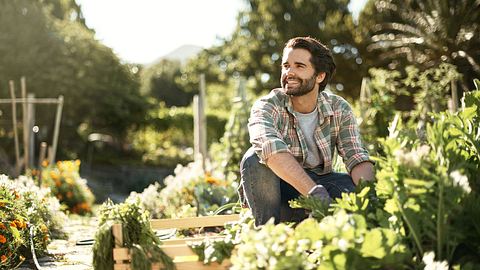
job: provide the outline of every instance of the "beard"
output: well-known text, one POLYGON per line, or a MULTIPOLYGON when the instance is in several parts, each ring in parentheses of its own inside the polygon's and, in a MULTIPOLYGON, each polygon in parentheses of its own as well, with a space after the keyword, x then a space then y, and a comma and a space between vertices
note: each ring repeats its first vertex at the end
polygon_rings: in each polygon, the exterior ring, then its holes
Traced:
POLYGON ((296 96, 303 96, 309 93, 315 88, 316 80, 316 76, 315 74, 311 77, 306 79, 302 79, 295 76, 296 77, 289 77, 292 78, 300 83, 295 87, 288 87, 287 84, 287 77, 284 78, 281 82, 282 87, 287 95, 296 96))

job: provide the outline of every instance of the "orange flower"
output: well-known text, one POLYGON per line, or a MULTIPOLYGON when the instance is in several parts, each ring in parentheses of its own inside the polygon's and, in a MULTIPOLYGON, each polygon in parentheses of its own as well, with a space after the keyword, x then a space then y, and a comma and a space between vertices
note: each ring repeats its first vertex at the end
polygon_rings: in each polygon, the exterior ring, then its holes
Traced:
POLYGON ((62 185, 61 181, 57 180, 55 182, 55 186, 58 187, 60 187, 62 185))
POLYGON ((6 230, 6 226, 2 223, 0 223, 0 230, 6 230))
POLYGON ((17 191, 14 191, 13 193, 15 197, 15 199, 19 199, 20 197, 20 196, 17 191))
POLYGON ((6 244, 7 239, 4 237, 6 236, 0 235, 0 243, 4 244, 5 242, 6 244))
POLYGON ((5 205, 5 203, 0 202, 0 207, 4 207, 5 205))
POLYGON ((41 164, 42 167, 47 167, 49 164, 48 160, 43 160, 41 164))
POLYGON ((56 196, 58 200, 62 200, 63 198, 64 197, 60 194, 56 194, 58 195, 56 196))
POLYGON ((66 194, 66 197, 70 199, 71 198, 73 197, 73 193, 70 191, 69 190, 66 194))
POLYGON ((17 224, 13 221, 11 222, 10 223, 10 227, 12 227, 17 228, 17 224))
POLYGON ((1 255, 0 260, 2 263, 6 262, 7 261, 7 257, 5 255, 1 255))
POLYGON ((21 220, 14 220, 14 222, 17 228, 21 229, 26 228, 26 223, 21 220))
POLYGON ((52 171, 50 173, 50 177, 54 180, 58 180, 59 178, 58 174, 56 172, 52 171))

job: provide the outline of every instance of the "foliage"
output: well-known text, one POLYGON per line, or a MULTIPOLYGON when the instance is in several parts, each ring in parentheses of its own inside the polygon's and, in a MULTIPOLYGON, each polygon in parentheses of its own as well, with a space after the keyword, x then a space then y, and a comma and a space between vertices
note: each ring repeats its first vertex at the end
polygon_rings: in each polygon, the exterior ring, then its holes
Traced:
POLYGON ((178 165, 174 172, 174 175, 169 176, 164 179, 165 187, 157 183, 153 184, 148 187, 141 193, 132 192, 126 201, 134 201, 139 200, 142 207, 151 213, 152 218, 176 218, 198 216, 210 215, 222 205, 236 201, 236 182, 226 179, 219 170, 212 170, 212 174, 204 171, 200 162, 192 162, 186 166, 178 165))
POLYGON ((465 106, 456 114, 446 112, 433 115, 433 123, 427 125, 427 145, 421 143, 418 139, 406 138, 398 131, 405 128, 400 126, 390 128, 391 133, 389 138, 383 140, 384 150, 387 156, 379 160, 380 169, 377 173, 377 190, 378 196, 386 200, 384 209, 389 213, 395 216, 403 227, 407 237, 416 251, 418 257, 422 257, 427 250, 434 250, 439 259, 454 262, 470 254, 456 254, 456 249, 463 245, 462 241, 467 241, 471 247, 480 246, 479 242, 473 243, 466 239, 470 237, 466 232, 459 229, 457 220, 465 220, 465 216, 470 216, 475 213, 465 213, 466 209, 472 209, 462 207, 463 203, 478 200, 478 196, 470 185, 478 183, 478 170, 480 166, 478 139, 480 131, 471 127, 479 126, 478 120, 477 109, 480 104, 480 98, 478 91, 466 94, 465 100, 469 100, 470 107, 465 106))
POLYGON ((186 106, 190 104, 194 94, 190 92, 186 92, 183 85, 177 81, 181 80, 181 62, 165 59, 163 59, 151 66, 147 66, 141 71, 140 75, 142 83, 141 90, 142 94, 153 97, 160 101, 164 102, 167 107, 176 106, 186 106))
POLYGON ((421 131, 425 129, 425 125, 429 120, 428 113, 444 111, 448 108, 448 97, 451 97, 451 81, 460 78, 454 66, 444 63, 440 66, 422 71, 413 66, 407 66, 405 70, 393 71, 373 68, 369 70, 371 79, 367 86, 368 90, 365 97, 359 102, 361 116, 359 120, 362 133, 362 138, 369 144, 375 146, 375 150, 381 148, 376 141, 380 138, 388 136, 388 123, 397 116, 401 119, 407 119, 410 123, 409 125, 417 124, 417 129, 421 131))
POLYGON ((390 61, 389 69, 397 69, 407 64, 414 64, 422 70, 438 66, 442 63, 447 63, 455 65, 458 71, 464 75, 464 89, 471 87, 473 78, 480 76, 480 50, 479 35, 480 23, 480 4, 474 0, 450 1, 446 0, 434 1, 427 0, 415 1, 406 1, 390 0, 382 1, 370 0, 360 17, 359 22, 360 27, 364 29, 363 37, 367 40, 368 52, 377 52, 367 54, 372 58, 370 63, 374 66, 384 66, 390 61))
POLYGON ((55 166, 48 166, 44 167, 37 181, 41 181, 42 186, 50 188, 53 195, 57 197, 60 202, 72 213, 82 215, 91 214, 91 207, 95 200, 94 196, 90 189, 88 188, 86 180, 80 177, 79 172, 80 163, 79 159, 74 161, 58 161, 55 166))
POLYGON ((50 190, 36 187, 32 179, 22 176, 18 179, 10 180, 6 175, 0 175, 0 269, 12 269, 19 265, 26 258, 31 257, 30 242, 30 229, 33 233, 33 241, 36 254, 41 255, 45 255, 47 251, 47 245, 50 241, 51 237, 60 237, 65 238, 65 234, 61 228, 66 218, 60 210, 60 205, 57 199, 51 196, 50 190))
POLYGON ((240 179, 240 163, 244 153, 245 153, 250 146, 249 140, 249 136, 247 127, 250 111, 245 108, 251 108, 251 101, 246 97, 245 80, 240 78, 237 95, 233 100, 233 105, 230 111, 230 116, 225 127, 225 133, 218 143, 210 146, 210 156, 214 159, 216 163, 220 164, 220 168, 223 168, 223 174, 228 178, 231 176, 238 180, 240 179))
POLYGON ((102 205, 100 210, 99 223, 99 228, 96 233, 95 238, 95 243, 93 247, 93 265, 95 269, 103 270, 107 270, 113 269, 114 264, 113 257, 113 252, 114 242, 111 228, 113 224, 122 224, 123 240, 123 247, 132 249, 132 269, 150 269, 152 262, 161 262, 165 267, 165 269, 174 269, 173 261, 162 251, 160 246, 161 242, 150 226, 150 221, 148 217, 148 212, 141 208, 138 202, 128 202, 116 205, 109 201, 102 205))
MULTIPOLYGON (((3 56, 0 60, 0 92, 3 98, 8 98, 8 81, 13 80, 18 82, 21 76, 26 76, 28 92, 39 98, 55 98, 61 95, 65 96, 62 120, 62 128, 59 139, 59 157, 77 158, 83 154, 88 134, 94 132, 115 134, 120 141, 124 138, 127 130, 136 128, 137 124, 142 122, 149 103, 139 94, 139 80, 136 66, 121 63, 113 51, 95 40, 93 32, 85 26, 77 4, 72 0, 29 1, 25 0, 1 0, 0 5, 0 30, 2 37, 0 44, 0 52, 3 56)), ((55 113, 55 107, 46 105, 37 105, 36 110, 36 123, 40 129, 36 140, 50 142, 53 134, 53 120, 55 113)), ((13 137, 10 129, 2 128, 1 146, 9 153, 13 153, 13 137)), ((6 120, 10 114, 3 114, 6 120)), ((17 83, 17 98, 19 92, 17 83)))
MULTIPOLYGON (((187 107, 174 107, 167 108, 164 104, 160 103, 157 107, 149 111, 147 118, 145 120, 145 125, 137 130, 131 131, 128 136, 134 150, 140 154, 142 162, 149 164, 153 164, 168 167, 174 167, 178 164, 186 164, 193 159, 193 121, 193 110, 191 106, 187 107)), ((209 144, 218 140, 222 136, 227 118, 227 112, 214 109, 206 109, 207 133, 207 143, 209 144)))

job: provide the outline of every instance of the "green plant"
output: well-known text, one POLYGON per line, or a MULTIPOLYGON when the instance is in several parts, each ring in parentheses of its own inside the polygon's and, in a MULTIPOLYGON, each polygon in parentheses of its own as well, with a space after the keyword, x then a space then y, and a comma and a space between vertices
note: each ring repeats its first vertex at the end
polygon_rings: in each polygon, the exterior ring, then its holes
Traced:
POLYGON ((95 243, 93 247, 93 265, 95 269, 104 270, 114 269, 113 252, 114 243, 111 228, 113 224, 117 223, 122 224, 123 232, 123 247, 131 249, 131 253, 132 269, 141 270, 151 269, 152 262, 161 262, 167 270, 174 269, 173 261, 162 250, 160 246, 161 242, 150 226, 149 213, 140 207, 138 202, 128 202, 116 205, 110 201, 104 203, 99 211, 99 227, 95 235, 95 243))

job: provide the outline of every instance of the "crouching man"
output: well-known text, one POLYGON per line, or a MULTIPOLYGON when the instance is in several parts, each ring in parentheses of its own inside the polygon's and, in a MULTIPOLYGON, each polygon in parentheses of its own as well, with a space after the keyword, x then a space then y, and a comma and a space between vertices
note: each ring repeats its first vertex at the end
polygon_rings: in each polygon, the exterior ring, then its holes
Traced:
POLYGON ((241 181, 242 195, 254 215, 256 225, 262 225, 273 217, 276 223, 283 221, 297 220, 299 216, 294 209, 288 208, 288 201, 302 195, 314 196, 329 202, 333 198, 341 197, 341 193, 353 191, 361 179, 374 180, 374 170, 367 151, 361 141, 357 124, 351 108, 347 101, 337 95, 326 93, 324 89, 334 74, 336 67, 330 50, 316 39, 308 37, 297 37, 288 41, 283 51, 281 78, 281 88, 274 89, 267 95, 256 101, 252 108, 248 126, 252 146, 243 157, 241 164, 241 181), (335 150, 343 159, 349 174, 332 172, 332 161, 335 150))

